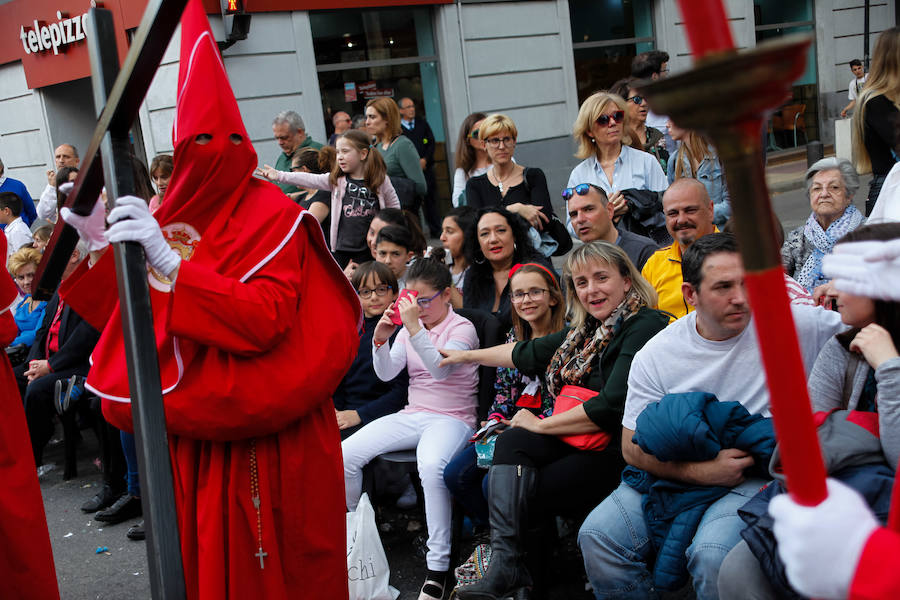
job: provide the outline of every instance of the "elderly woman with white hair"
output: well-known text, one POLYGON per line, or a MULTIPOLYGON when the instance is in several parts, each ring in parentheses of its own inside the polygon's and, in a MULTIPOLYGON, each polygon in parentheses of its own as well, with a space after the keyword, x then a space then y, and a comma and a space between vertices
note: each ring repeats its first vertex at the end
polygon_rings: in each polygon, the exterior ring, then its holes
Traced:
POLYGON ((831 252, 837 240, 847 233, 859 227, 865 220, 864 216, 851 202, 860 185, 858 174, 848 159, 829 157, 816 162, 807 171, 805 176, 807 193, 812 211, 805 224, 791 231, 782 246, 782 259, 785 271, 811 293, 819 286, 830 281, 822 274, 822 258, 831 252))

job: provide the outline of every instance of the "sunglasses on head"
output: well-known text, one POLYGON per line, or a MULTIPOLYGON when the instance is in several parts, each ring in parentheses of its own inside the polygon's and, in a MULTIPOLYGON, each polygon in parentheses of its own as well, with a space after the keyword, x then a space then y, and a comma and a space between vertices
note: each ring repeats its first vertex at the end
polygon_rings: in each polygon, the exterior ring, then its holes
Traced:
POLYGON ((635 104, 638 105, 642 104, 645 98, 640 95, 636 95, 625 99, 627 100, 625 101, 631 101, 635 104))
POLYGON ((602 126, 608 126, 611 120, 615 121, 617 123, 621 123, 624 119, 624 114, 625 114, 623 110, 618 110, 613 113, 601 115, 596 119, 596 123, 602 126))
POLYGON ((587 194, 592 187, 605 196, 606 195, 602 188, 594 184, 586 183, 582 183, 573 187, 564 189, 562 192, 562 198, 567 201, 575 195, 583 196, 587 194))

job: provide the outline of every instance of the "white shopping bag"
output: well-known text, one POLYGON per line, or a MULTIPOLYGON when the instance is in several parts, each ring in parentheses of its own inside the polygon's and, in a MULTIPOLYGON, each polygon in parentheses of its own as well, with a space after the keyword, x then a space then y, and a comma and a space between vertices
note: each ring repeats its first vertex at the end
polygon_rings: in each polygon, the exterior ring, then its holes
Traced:
POLYGON ((376 525, 374 511, 367 494, 363 493, 356 509, 347 513, 347 557, 349 600, 396 600, 400 592, 389 585, 389 567, 376 525))

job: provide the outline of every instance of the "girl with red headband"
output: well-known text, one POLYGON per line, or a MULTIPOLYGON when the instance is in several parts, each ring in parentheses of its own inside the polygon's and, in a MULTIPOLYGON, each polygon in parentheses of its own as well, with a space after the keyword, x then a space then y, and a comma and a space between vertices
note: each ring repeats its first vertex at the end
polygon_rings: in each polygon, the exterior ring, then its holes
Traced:
MULTIPOLYGON (((555 277, 546 267, 535 263, 516 264, 510 271, 510 280, 513 328, 509 332, 505 342, 510 343, 538 338, 560 331, 565 325, 565 301, 555 277)), ((552 397, 542 390, 540 378, 526 376, 514 368, 502 367, 497 369, 495 386, 496 396, 488 412, 488 419, 507 423, 521 407, 542 418, 552 415, 553 404, 552 397)), ((488 465, 480 468, 487 459, 478 459, 475 444, 470 442, 445 468, 444 477, 447 487, 456 499, 479 524, 488 525, 488 508, 486 500, 486 490, 482 492, 482 481, 488 465)))

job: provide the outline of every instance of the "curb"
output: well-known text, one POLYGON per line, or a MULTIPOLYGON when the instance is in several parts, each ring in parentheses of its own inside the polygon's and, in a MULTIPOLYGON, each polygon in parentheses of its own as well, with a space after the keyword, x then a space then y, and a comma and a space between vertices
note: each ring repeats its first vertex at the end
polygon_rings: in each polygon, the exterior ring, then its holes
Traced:
POLYGON ((768 185, 768 187, 770 194, 777 194, 804 188, 804 178, 798 179, 778 182, 768 185))

